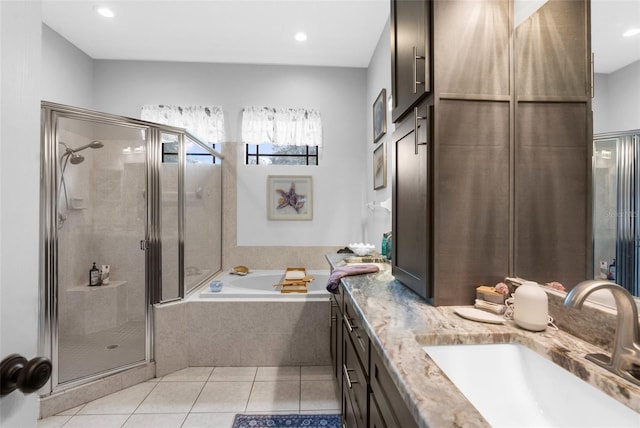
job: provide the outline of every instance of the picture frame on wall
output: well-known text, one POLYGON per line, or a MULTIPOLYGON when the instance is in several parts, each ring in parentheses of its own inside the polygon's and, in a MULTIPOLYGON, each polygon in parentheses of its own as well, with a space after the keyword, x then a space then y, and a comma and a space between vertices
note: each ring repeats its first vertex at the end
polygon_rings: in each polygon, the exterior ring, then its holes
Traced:
POLYGON ((313 220, 313 189, 312 176, 280 175, 269 175, 267 181, 267 211, 268 219, 277 221, 282 220, 286 221, 309 220, 313 220))
POLYGON ((385 188, 387 184, 387 170, 386 147, 386 142, 384 142, 374 149, 373 156, 373 184, 374 190, 385 188))
POLYGON ((373 104, 373 143, 376 144, 382 137, 386 132, 386 90, 387 89, 383 88, 373 104))

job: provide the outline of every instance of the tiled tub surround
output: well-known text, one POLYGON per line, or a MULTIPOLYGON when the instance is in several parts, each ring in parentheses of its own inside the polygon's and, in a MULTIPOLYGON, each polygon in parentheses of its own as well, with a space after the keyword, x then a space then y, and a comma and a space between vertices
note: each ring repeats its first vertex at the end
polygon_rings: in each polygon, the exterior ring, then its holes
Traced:
POLYGON ((230 299, 219 301, 212 298, 199 298, 196 290, 193 296, 183 302, 154 306, 156 376, 163 376, 174 371, 191 366, 251 366, 330 365, 329 340, 329 330, 324 327, 328 324, 327 317, 330 311, 329 297, 305 301, 286 301, 286 295, 277 301, 263 300, 256 301, 249 296, 245 299, 230 299))
MULTIPOLYGON (((375 274, 347 277, 342 280, 345 291, 352 298, 355 308, 363 315, 364 327, 371 339, 371 344, 382 356, 383 362, 420 427, 446 427, 453 426, 476 427, 489 427, 488 423, 466 398, 422 349, 424 345, 445 344, 467 344, 513 342, 525 345, 581 378, 625 405, 640 413, 640 388, 616 376, 585 359, 584 354, 604 351, 561 330, 557 331, 551 329, 538 333, 530 332, 516 327, 511 320, 502 325, 485 324, 463 319, 454 313, 454 307, 433 307, 422 300, 407 288, 393 279, 390 265, 375 274)), ((333 267, 342 266, 344 256, 336 254, 326 256, 333 267)), ((554 312, 568 310, 550 304, 551 315, 558 318, 554 312)), ((571 321, 579 318, 579 314, 572 314, 571 321)), ((499 373, 499 367, 491 369, 499 373)))

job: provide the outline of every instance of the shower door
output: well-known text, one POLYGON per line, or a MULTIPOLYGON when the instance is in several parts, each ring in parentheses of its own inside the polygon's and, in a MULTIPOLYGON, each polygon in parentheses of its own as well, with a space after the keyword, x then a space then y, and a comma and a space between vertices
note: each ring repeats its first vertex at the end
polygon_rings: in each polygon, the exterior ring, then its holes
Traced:
POLYGON ((640 296, 640 131, 613 133, 594 136, 594 254, 594 278, 607 278, 624 287, 635 296, 640 296))
POLYGON ((145 247, 147 232, 147 127, 131 124, 113 123, 103 117, 54 111, 50 116, 49 154, 56 165, 55 178, 55 217, 52 221, 51 242, 58 247, 54 253, 53 299, 51 337, 52 359, 57 368, 54 372, 53 387, 69 385, 121 368, 143 363, 149 359, 148 306, 145 247), (102 270, 102 284, 90 287, 90 271, 95 262, 96 269, 102 270))

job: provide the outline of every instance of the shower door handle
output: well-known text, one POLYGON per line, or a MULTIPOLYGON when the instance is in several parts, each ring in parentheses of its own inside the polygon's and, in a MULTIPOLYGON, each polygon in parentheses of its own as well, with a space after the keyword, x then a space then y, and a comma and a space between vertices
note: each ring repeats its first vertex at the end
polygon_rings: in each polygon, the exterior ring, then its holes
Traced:
POLYGON ((147 240, 140 240, 140 250, 145 251, 149 249, 149 241, 147 240))

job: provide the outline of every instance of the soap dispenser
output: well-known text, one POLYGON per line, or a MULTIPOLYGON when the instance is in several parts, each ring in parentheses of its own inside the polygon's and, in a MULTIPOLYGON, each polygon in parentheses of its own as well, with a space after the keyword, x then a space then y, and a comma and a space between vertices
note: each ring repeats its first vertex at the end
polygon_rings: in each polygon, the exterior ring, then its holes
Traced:
POLYGON ((536 282, 526 281, 517 288, 514 294, 514 309, 513 318, 515 323, 522 328, 533 331, 542 331, 546 329, 548 322, 548 298, 546 293, 536 282))
POLYGON ((96 262, 93 262, 93 265, 89 272, 89 286, 97 286, 101 285, 100 282, 100 272, 98 268, 96 266, 96 262))

